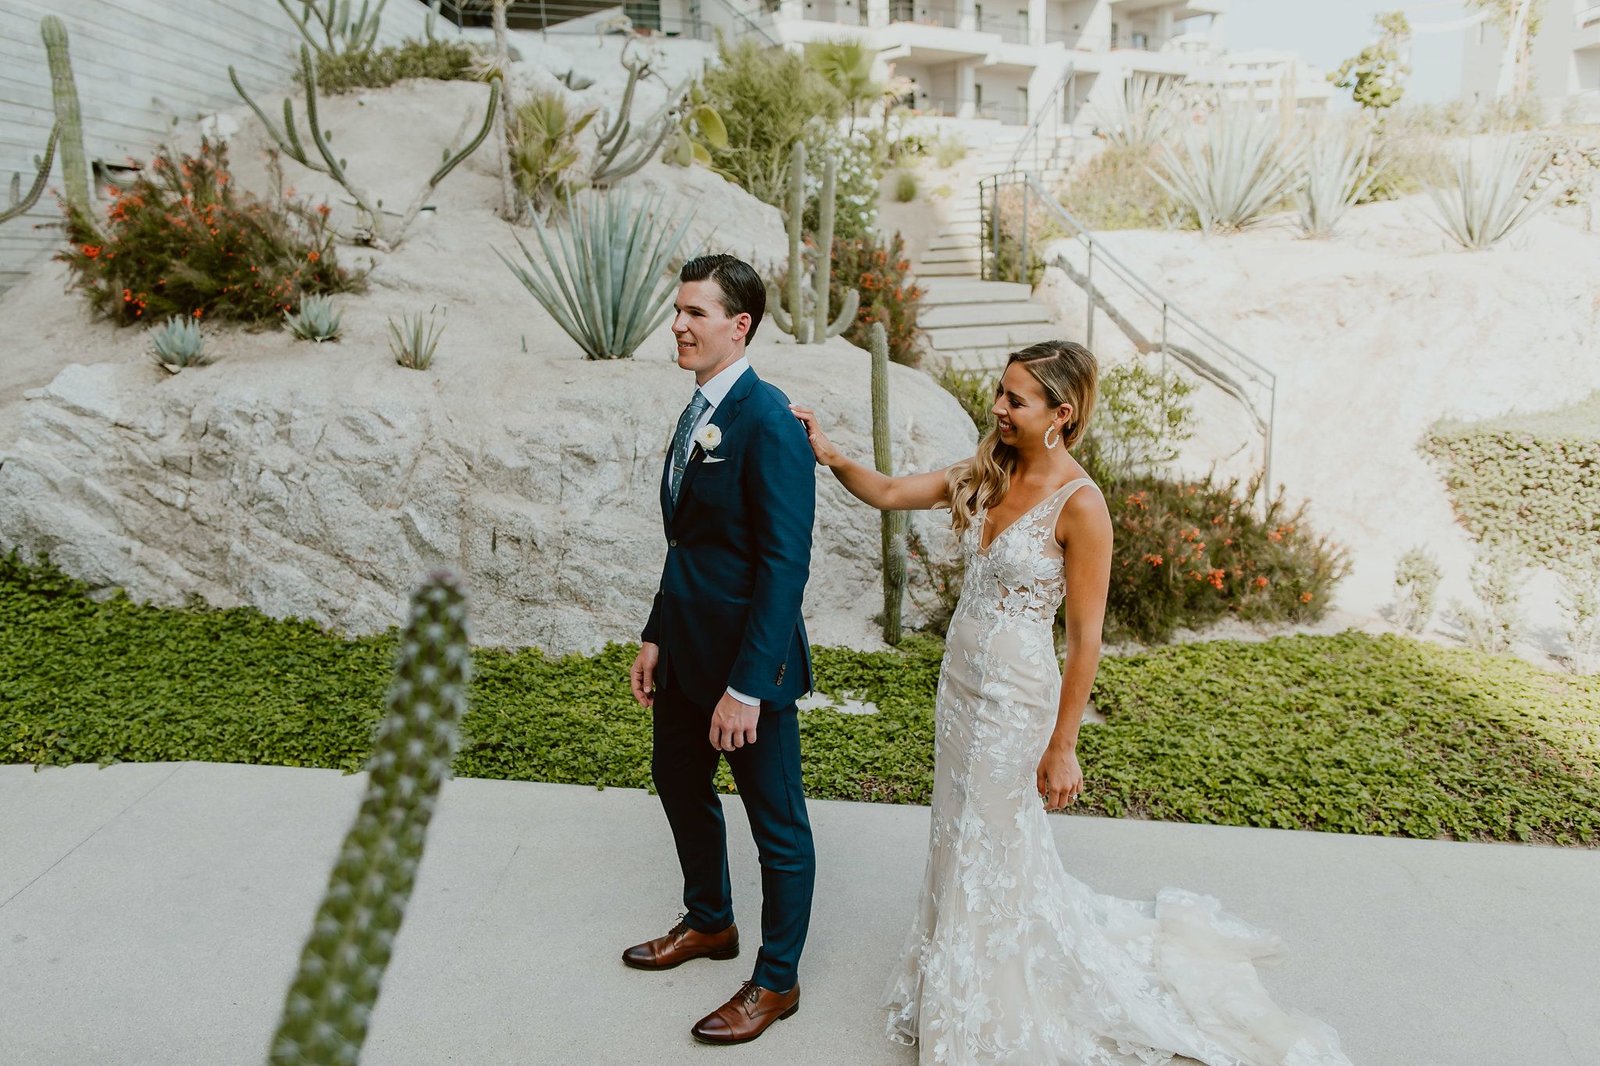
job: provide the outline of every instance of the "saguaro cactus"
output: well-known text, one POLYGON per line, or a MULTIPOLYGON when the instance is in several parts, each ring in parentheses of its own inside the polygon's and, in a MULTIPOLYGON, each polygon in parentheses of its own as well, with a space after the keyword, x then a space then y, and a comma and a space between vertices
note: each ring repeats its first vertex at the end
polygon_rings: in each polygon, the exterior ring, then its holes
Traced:
POLYGON ((60 133, 59 149, 61 155, 62 177, 65 199, 71 208, 89 219, 90 205, 88 169, 84 147, 80 106, 70 60, 68 35, 64 22, 51 14, 40 21, 41 36, 45 45, 52 82, 52 95, 57 127, 60 133))
POLYGON ((829 320, 829 303, 835 206, 836 162, 831 156, 826 162, 819 202, 819 232, 814 235, 816 248, 812 258, 810 285, 806 280, 802 225, 805 207, 804 181, 806 168, 806 151, 803 143, 797 142, 792 151, 789 182, 789 201, 786 229, 789 240, 788 287, 788 308, 782 307, 782 297, 775 286, 768 282, 768 311, 778 328, 794 337, 799 344, 819 343, 846 330, 854 321, 859 305, 859 291, 854 289, 847 290, 837 316, 829 320))
POLYGON ((470 667, 464 594, 456 578, 445 571, 431 574, 412 597, 408 622, 400 638, 385 716, 377 729, 366 795, 341 850, 290 989, 270 1054, 271 1066, 319 1066, 356 1063, 423 852, 428 824, 458 742, 458 726, 465 712, 470 667))
MULTIPOLYGON (((891 645, 899 645, 902 628, 902 608, 907 582, 906 543, 909 516, 903 511, 886 511, 881 513, 881 530, 884 595, 884 640, 891 645)), ((871 367, 871 393, 873 420, 873 445, 876 470, 887 476, 894 476, 890 432, 888 368, 889 364, 886 330, 881 322, 873 322, 870 335, 871 367)))

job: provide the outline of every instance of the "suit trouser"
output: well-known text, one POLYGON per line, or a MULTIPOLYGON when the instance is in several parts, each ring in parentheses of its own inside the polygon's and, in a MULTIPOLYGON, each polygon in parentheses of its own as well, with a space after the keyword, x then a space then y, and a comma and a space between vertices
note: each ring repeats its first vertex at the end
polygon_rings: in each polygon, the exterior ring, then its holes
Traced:
POLYGON ((668 677, 667 683, 658 689, 654 705, 652 775, 675 839, 683 877, 687 925, 707 934, 723 930, 734 921, 723 812, 713 781, 720 757, 726 756, 751 826, 762 868, 762 942, 752 979, 761 987, 785 992, 797 983, 798 963, 808 929, 815 874, 814 847, 802 789, 798 713, 793 704, 777 710, 762 704, 755 742, 725 754, 712 747, 709 736, 712 707, 694 704, 668 677))

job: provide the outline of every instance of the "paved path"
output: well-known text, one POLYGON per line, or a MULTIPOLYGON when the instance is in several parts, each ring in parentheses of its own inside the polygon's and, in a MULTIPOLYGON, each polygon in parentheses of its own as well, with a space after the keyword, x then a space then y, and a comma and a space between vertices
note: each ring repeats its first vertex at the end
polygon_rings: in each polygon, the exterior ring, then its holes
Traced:
MULTIPOLYGON (((882 1040, 874 1007, 903 933, 923 867, 926 809, 815 801, 820 875, 800 1013, 746 1048, 699 1048, 687 1026, 737 988, 753 959, 753 939, 739 962, 696 962, 662 975, 627 971, 616 957, 625 944, 663 931, 677 913, 673 855, 656 799, 639 791, 458 779, 447 786, 362 1062, 367 1066, 774 1063, 911 1066, 915 1054, 882 1040)), ((0 1062, 10 1066, 219 1066, 262 1063, 283 994, 366 777, 323 770, 192 763, 45 768, 0 765, 0 1062)), ((1600 853, 1062 817, 1054 825, 1070 869, 1102 891, 1145 898, 1166 882, 1220 895, 1236 914, 1282 932, 1292 955, 1265 978, 1278 998, 1335 1024, 1357 1066, 1600 1066, 1600 853)), ((728 803, 736 892, 748 936, 757 930, 757 867, 741 809, 728 803)))

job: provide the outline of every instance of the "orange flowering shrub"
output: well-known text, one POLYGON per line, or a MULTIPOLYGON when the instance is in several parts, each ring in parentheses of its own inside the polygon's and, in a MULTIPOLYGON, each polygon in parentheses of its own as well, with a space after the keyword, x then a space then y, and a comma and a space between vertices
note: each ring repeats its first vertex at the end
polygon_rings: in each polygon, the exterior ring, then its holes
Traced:
POLYGON ((1167 639, 1178 626, 1198 627, 1228 614, 1248 620, 1303 621, 1321 616, 1336 582, 1349 571, 1344 552, 1305 528, 1304 505, 1289 514, 1281 494, 1272 501, 1264 518, 1255 500, 1254 483, 1240 492, 1238 483, 1172 482, 1147 477, 1118 481, 1101 478, 1114 526, 1113 560, 1108 603, 1108 626, 1115 634, 1149 642, 1167 639))
POLYGON ((128 190, 116 193, 100 227, 68 209, 66 227, 71 245, 57 255, 72 271, 72 286, 84 292, 95 311, 124 325, 163 320, 172 315, 259 324, 277 323, 304 293, 320 294, 359 289, 362 278, 338 265, 326 204, 314 208, 297 202, 270 203, 234 188, 228 168, 225 145, 205 140, 195 156, 158 155, 128 190))
POLYGON ((898 232, 886 242, 876 237, 834 239, 830 306, 838 307, 846 289, 855 288, 860 292, 860 305, 856 320, 844 334, 846 339, 863 348, 867 347, 872 323, 881 321, 886 328, 890 360, 913 367, 920 365, 923 334, 917 323, 923 291, 910 276, 910 263, 905 254, 903 238, 898 232))

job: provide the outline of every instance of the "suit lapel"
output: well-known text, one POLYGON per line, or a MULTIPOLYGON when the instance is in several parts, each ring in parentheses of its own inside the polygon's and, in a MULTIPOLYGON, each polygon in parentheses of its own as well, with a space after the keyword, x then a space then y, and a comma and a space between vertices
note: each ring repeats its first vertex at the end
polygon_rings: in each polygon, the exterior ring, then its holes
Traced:
MULTIPOLYGON (((731 427, 738 417, 743 404, 759 380, 753 368, 749 368, 739 377, 721 403, 716 407, 708 424, 715 426, 721 431, 725 441, 731 427)), ((675 522, 684 510, 690 485, 698 470, 703 464, 705 453, 698 445, 693 445, 679 490, 678 504, 671 509, 671 521, 675 522)), ((668 462, 669 478, 671 458, 669 453, 668 462)), ((670 505, 670 493, 666 498, 670 505)))

